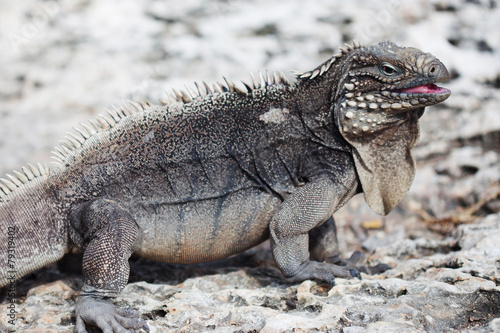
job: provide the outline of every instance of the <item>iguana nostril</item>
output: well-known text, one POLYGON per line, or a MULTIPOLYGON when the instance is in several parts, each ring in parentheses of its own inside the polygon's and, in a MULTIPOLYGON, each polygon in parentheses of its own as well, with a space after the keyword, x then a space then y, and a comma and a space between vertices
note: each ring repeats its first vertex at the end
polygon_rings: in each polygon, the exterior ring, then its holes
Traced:
POLYGON ((436 70, 434 66, 430 68, 429 72, 431 73, 435 73, 436 70))

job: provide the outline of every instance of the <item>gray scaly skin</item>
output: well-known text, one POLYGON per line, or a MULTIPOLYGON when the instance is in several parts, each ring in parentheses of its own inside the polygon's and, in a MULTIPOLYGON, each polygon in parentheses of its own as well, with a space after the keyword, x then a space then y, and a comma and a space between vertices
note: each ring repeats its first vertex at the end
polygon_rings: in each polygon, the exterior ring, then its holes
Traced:
POLYGON ((85 324, 95 324, 105 332, 147 329, 145 321, 133 310, 115 308, 111 301, 126 285, 129 274, 128 260, 131 254, 169 263, 197 263, 224 258, 250 248, 269 238, 275 260, 284 277, 295 282, 312 279, 333 283, 335 277, 357 277, 360 273, 351 267, 332 264, 331 260, 337 255, 335 226, 331 215, 354 195, 363 191, 369 205, 379 214, 388 214, 407 192, 413 179, 415 167, 411 151, 419 136, 418 120, 426 107, 443 101, 450 95, 449 90, 437 87, 434 83, 448 80, 449 75, 444 65, 432 55, 413 48, 401 48, 389 41, 373 46, 349 45, 313 71, 297 74, 297 82, 291 83, 281 74, 266 75, 242 88, 229 81, 210 87, 204 83, 197 86, 198 92, 174 92, 170 102, 160 106, 132 103, 82 125, 55 153, 60 166, 54 170, 31 165, 0 183, 0 286, 4 286, 29 273, 59 259, 68 252, 83 252, 84 283, 76 312, 76 331, 85 332, 85 324), (7 262, 7 235, 14 232, 15 259, 7 262))

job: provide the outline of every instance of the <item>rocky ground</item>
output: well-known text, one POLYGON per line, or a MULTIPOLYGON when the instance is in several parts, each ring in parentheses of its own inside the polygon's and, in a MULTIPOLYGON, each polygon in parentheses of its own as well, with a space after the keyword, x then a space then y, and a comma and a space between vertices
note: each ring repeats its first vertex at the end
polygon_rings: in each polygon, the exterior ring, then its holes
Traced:
MULTIPOLYGON (((452 96, 440 106, 428 108, 421 120, 422 138, 414 153, 418 161, 417 177, 409 194, 394 212, 383 218, 372 213, 359 195, 337 214, 340 248, 345 258, 357 250, 363 251, 371 264, 386 263, 395 268, 378 276, 363 275, 363 281, 338 279, 334 288, 308 281, 298 285, 284 283, 271 257, 267 243, 238 256, 216 263, 189 266, 169 265, 133 259, 130 282, 116 303, 142 311, 153 332, 457 332, 500 332, 500 199, 500 55, 499 4, 493 0, 426 0, 411 2, 395 1, 379 2, 358 0, 346 2, 326 0, 304 1, 189 0, 179 1, 93 1, 89 0, 29 1, 4 0, 0 5, 0 175, 29 162, 50 162, 50 151, 71 127, 102 112, 104 108, 132 99, 158 100, 168 87, 180 88, 197 80, 249 79, 248 71, 269 70, 312 69, 353 38, 367 44, 386 39, 427 50, 440 58, 452 73, 452 81, 444 85, 452 90, 452 96)), ((65 332, 73 330, 75 301, 82 281, 77 269, 60 268, 54 264, 21 280, 17 286, 17 332, 65 332)), ((0 332, 14 329, 7 323, 7 302, 1 304, 0 332)), ((77 258, 67 258, 66 263, 78 262, 77 258)))

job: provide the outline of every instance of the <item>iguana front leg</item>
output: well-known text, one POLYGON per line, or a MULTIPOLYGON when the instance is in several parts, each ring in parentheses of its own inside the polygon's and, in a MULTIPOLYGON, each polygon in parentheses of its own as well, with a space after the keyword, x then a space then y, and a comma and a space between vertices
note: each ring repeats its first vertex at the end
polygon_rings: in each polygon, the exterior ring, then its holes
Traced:
POLYGON ((139 318, 139 313, 130 309, 117 309, 109 299, 117 296, 127 284, 129 275, 129 265, 128 260, 134 249, 134 244, 138 234, 138 227, 130 213, 113 200, 99 199, 88 204, 83 208, 81 216, 82 221, 81 225, 89 226, 83 238, 90 241, 84 253, 83 262, 83 268, 84 284, 81 291, 81 298, 76 309, 76 332, 81 333, 87 332, 84 324, 90 324, 98 327, 104 332, 127 332, 131 330, 137 332, 142 328, 149 333, 149 328, 143 319, 139 318))
MULTIPOLYGON (((309 231, 319 226, 330 218, 343 202, 354 194, 352 184, 343 184, 336 181, 332 176, 326 174, 317 178, 291 194, 282 204, 270 223, 271 246, 276 263, 285 277, 291 281, 300 281, 311 279, 323 281, 333 284, 335 277, 359 277, 359 272, 352 268, 323 262, 311 261, 309 250, 309 231)), ((344 178, 348 183, 350 179, 344 178)))

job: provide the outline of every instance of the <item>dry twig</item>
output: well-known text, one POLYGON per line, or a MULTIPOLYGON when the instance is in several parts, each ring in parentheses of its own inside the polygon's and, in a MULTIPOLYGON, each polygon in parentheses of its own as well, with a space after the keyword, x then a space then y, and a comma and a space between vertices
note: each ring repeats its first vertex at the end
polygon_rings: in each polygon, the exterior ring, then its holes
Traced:
POLYGON ((492 185, 476 203, 466 208, 459 208, 455 211, 444 216, 445 217, 437 218, 432 216, 424 210, 420 208, 419 212, 420 216, 431 230, 442 233, 449 233, 456 226, 460 224, 473 223, 478 218, 475 214, 485 205, 500 196, 500 184, 497 183, 492 185))

